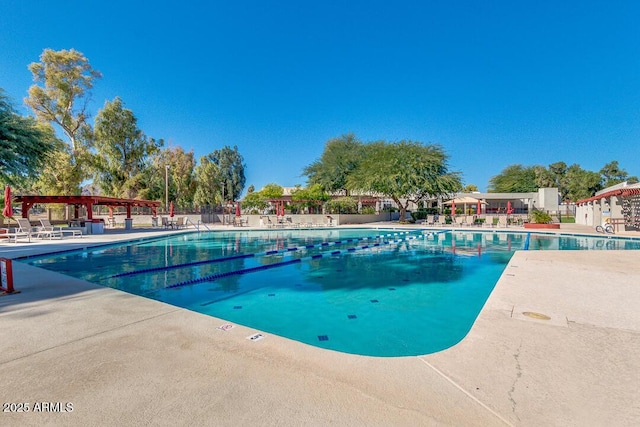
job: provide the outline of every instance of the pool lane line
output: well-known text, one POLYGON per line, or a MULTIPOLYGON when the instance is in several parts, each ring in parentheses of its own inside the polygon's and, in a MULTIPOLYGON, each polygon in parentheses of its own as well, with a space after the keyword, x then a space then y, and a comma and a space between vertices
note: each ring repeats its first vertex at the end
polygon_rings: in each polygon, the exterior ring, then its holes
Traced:
MULTIPOLYGON (((401 243, 405 241, 418 239, 428 234, 422 234, 419 236, 410 236, 403 238, 374 244, 348 248, 344 250, 331 251, 329 254, 325 253, 318 254, 307 257, 284 261, 260 266, 237 270, 196 278, 181 282, 158 289, 173 289, 200 283, 214 281, 220 278, 226 277, 234 275, 239 275, 278 267, 326 257, 330 257, 353 252, 357 250, 372 249, 376 247, 382 247, 388 245, 401 243)), ((410 234, 408 233, 395 233, 395 235, 400 234, 410 234)))
POLYGON ((526 237, 524 245, 524 250, 529 250, 530 241, 531 233, 529 232, 526 237))
POLYGON ((265 256, 296 251, 302 249, 312 249, 365 240, 371 240, 398 235, 408 234, 416 231, 406 231, 402 232, 389 233, 371 237, 353 238, 346 239, 333 242, 324 242, 313 245, 308 245, 297 247, 290 247, 280 250, 273 250, 249 254, 241 254, 225 257, 179 264, 168 266, 163 266, 120 273, 104 278, 103 280, 161 271, 164 271, 201 265, 205 264, 223 262, 240 259, 265 256))

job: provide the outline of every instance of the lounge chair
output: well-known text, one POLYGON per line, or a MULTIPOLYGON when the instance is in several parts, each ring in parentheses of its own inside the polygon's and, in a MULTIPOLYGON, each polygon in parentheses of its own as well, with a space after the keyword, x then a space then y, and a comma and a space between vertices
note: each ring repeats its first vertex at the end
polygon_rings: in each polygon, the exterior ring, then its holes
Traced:
POLYGON ((494 217, 491 215, 487 215, 485 218, 484 226, 489 228, 493 228, 494 224, 494 217))
POLYGON ((33 234, 31 225, 28 219, 22 218, 17 218, 18 226, 12 229, 10 228, 2 229, 4 232, 0 235, 9 239, 10 242, 12 238, 15 244, 19 238, 27 238, 29 242, 33 234))
POLYGON ((503 215, 500 215, 498 218, 498 222, 497 227, 500 228, 507 228, 508 226, 507 216, 503 215))
POLYGON ((422 222, 423 225, 434 225, 434 215, 427 215, 427 218, 424 220, 422 222))
POLYGON ((444 215, 439 215, 438 220, 438 225, 441 226, 446 226, 446 216, 444 215))
POLYGON ((48 219, 40 219, 41 226, 37 233, 37 237, 47 237, 51 239, 56 237, 63 238, 65 233, 69 234, 73 237, 82 237, 82 233, 80 230, 72 229, 65 229, 61 227, 56 227, 52 225, 48 219))
POLYGON ((473 215, 467 215, 465 221, 468 226, 474 226, 475 224, 475 216, 473 215))
POLYGON ((183 217, 178 217, 174 225, 176 229, 178 229, 185 228, 186 226, 184 220, 185 222, 185 218, 183 217))
POLYGON ((462 226, 466 225, 465 218, 465 217, 460 215, 455 217, 455 224, 458 226, 462 226))

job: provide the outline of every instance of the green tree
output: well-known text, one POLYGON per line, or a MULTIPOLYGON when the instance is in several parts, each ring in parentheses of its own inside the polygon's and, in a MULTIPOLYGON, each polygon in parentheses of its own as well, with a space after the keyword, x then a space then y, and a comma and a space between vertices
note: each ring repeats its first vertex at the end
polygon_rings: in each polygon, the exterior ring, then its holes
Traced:
POLYGON ((491 178, 489 182, 489 192, 502 192, 506 193, 513 192, 533 192, 538 190, 538 186, 536 184, 536 173, 534 167, 525 167, 519 164, 511 165, 502 170, 501 173, 491 178))
POLYGON ((262 188, 260 192, 263 197, 267 199, 277 199, 282 197, 284 193, 283 187, 275 183, 269 183, 262 188))
POLYGON ((15 110, 2 89, 0 89, 0 183, 17 184, 28 178, 32 178, 39 174, 44 165, 46 158, 55 148, 56 139, 50 126, 40 125, 32 118, 20 116, 15 110))
POLYGON ((598 191, 602 189, 602 180, 599 173, 583 170, 577 163, 569 167, 566 174, 567 184, 567 199, 573 201, 584 199, 593 196, 598 191))
POLYGON ((357 190, 385 195, 393 200, 400 207, 400 218, 404 220, 409 202, 413 202, 417 204, 428 197, 448 195, 459 191, 462 187, 460 176, 458 172, 450 172, 448 168, 448 157, 440 145, 424 145, 418 142, 406 141, 394 143, 378 142, 366 145, 363 150, 364 155, 359 166, 349 175, 346 186, 352 190, 357 190))
POLYGON ((601 177, 602 175, 603 187, 605 188, 627 181, 633 182, 637 182, 638 178, 634 176, 629 176, 626 170, 620 168, 618 162, 619 161, 611 161, 603 166, 603 167, 600 171, 601 177))
POLYGON ((242 192, 246 181, 244 160, 235 145, 233 148, 226 146, 219 150, 215 150, 211 153, 200 158, 200 164, 196 171, 196 178, 198 182, 195 199, 198 204, 203 205, 214 205, 218 203, 222 203, 223 195, 225 200, 237 200, 242 192))
POLYGON ((244 189, 246 180, 245 173, 246 166, 243 157, 239 152, 237 146, 234 146, 233 149, 225 145, 221 150, 215 150, 212 154, 212 158, 218 166, 222 176, 222 180, 225 184, 225 199, 234 201, 237 200, 244 189))
POLYGON ((330 196, 324 190, 321 184, 313 184, 306 188, 297 188, 291 192, 291 196, 292 202, 296 202, 297 206, 306 207, 310 209, 316 209, 324 202, 330 199, 330 196))
POLYGON ((116 97, 113 102, 106 101, 104 108, 98 113, 95 122, 94 145, 97 152, 93 163, 96 173, 94 179, 106 196, 133 198, 139 197, 140 189, 146 186, 144 170, 149 167, 148 162, 149 156, 158 152, 163 142, 148 138, 137 126, 137 119, 131 110, 125 108, 120 98, 116 97))
POLYGON ((328 201, 325 206, 328 213, 333 214, 353 214, 357 213, 358 207, 358 203, 353 197, 345 196, 346 197, 341 197, 328 201))
POLYGON ((326 144, 323 153, 319 159, 303 169, 303 175, 308 176, 308 185, 319 184, 327 191, 332 192, 342 191, 348 196, 349 190, 347 185, 347 181, 351 173, 353 173, 360 163, 362 156, 361 152, 363 145, 353 134, 349 134, 329 140, 326 144))
POLYGON ((195 177, 197 182, 197 186, 193 201, 199 206, 214 206, 222 203, 222 177, 219 166, 211 159, 211 155, 200 157, 199 165, 195 168, 195 177))
POLYGON ((59 187, 73 188, 73 193, 80 193, 80 184, 89 174, 88 168, 83 167, 89 155, 88 148, 91 131, 87 121, 88 116, 86 110, 88 93, 93 86, 94 80, 101 77, 100 73, 92 68, 84 55, 74 49, 57 51, 45 49, 40 57, 40 61, 29 65, 30 70, 36 83, 29 88, 29 95, 24 101, 34 112, 39 120, 58 125, 69 139, 70 149, 60 153, 60 158, 55 161, 57 165, 70 169, 74 169, 61 174, 66 178, 75 180, 58 186, 59 187))
POLYGON ((262 211, 268 207, 268 203, 267 200, 261 192, 256 192, 254 191, 247 194, 242 201, 242 206, 244 210, 249 211, 253 213, 258 213, 262 211))
POLYGON ((479 190, 476 184, 468 184, 461 190, 463 193, 467 193, 478 192, 479 190))

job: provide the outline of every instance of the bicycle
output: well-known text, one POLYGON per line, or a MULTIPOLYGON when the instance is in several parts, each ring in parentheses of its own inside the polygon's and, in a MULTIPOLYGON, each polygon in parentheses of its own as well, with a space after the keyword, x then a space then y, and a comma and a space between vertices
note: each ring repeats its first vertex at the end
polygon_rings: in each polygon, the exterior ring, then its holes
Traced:
POLYGON ((609 222, 608 218, 600 225, 596 226, 596 231, 600 233, 610 234, 614 234, 614 229, 612 225, 609 222))

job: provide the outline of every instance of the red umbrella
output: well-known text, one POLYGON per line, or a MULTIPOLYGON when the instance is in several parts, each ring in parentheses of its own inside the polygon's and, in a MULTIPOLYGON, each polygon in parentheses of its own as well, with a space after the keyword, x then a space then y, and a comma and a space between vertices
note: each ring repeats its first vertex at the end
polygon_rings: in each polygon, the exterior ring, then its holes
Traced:
POLYGON ((507 204, 507 214, 509 214, 513 213, 512 206, 510 201, 508 201, 507 204))
POLYGON ((482 201, 478 200, 477 205, 477 212, 475 213, 480 214, 481 214, 481 202, 482 201))
POLYGON ((174 203, 172 202, 170 202, 169 209, 169 216, 172 217, 175 215, 174 208, 174 203))
POLYGON ((237 201, 235 214, 237 217, 241 216, 241 209, 239 201, 238 203, 237 201))
POLYGON ((456 208, 455 203, 455 199, 453 199, 452 202, 451 211, 451 215, 454 216, 455 216, 455 212, 456 208))
POLYGON ((2 214, 6 217, 11 217, 13 216, 13 212, 11 202, 11 191, 10 186, 7 185, 5 189, 5 203, 4 208, 2 214))

